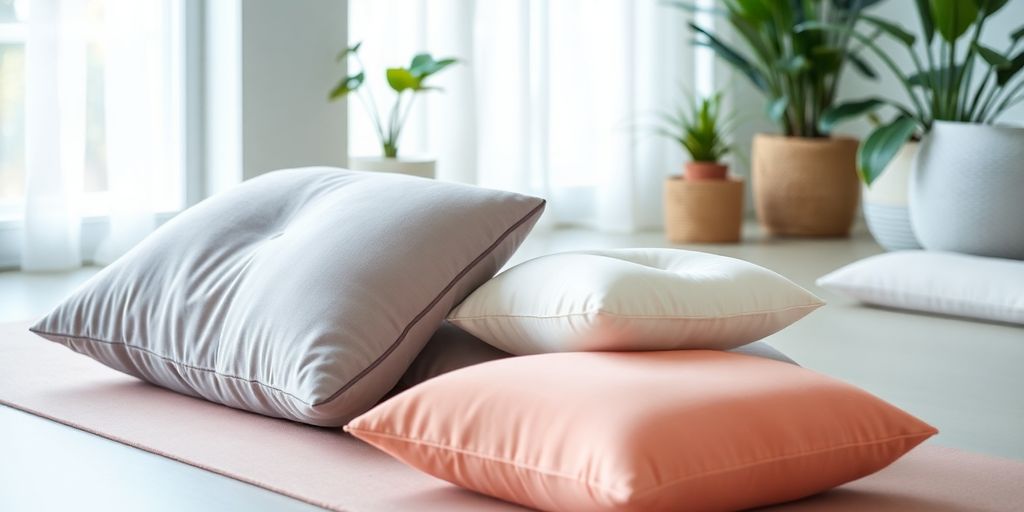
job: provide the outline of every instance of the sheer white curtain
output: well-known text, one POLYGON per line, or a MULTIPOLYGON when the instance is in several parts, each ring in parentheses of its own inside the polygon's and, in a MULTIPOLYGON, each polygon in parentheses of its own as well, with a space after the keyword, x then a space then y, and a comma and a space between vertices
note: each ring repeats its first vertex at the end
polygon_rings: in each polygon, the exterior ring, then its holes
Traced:
POLYGON ((155 211, 173 209, 180 205, 181 175, 181 88, 176 81, 181 75, 181 2, 177 0, 18 0, 18 11, 26 20, 26 82, 25 86, 26 178, 21 268, 35 271, 74 268, 83 261, 81 226, 83 216, 97 216, 108 220, 109 228, 91 259, 103 264, 115 259, 152 230, 155 211))
MULTIPOLYGON (((681 100, 680 91, 695 89, 694 63, 684 16, 654 0, 354 0, 350 2, 350 40, 363 42, 361 51, 378 98, 389 93, 383 79, 383 67, 406 63, 415 52, 428 51, 438 56, 456 56, 466 63, 435 78, 445 92, 428 95, 411 118, 400 147, 404 153, 430 153, 438 158, 438 178, 528 192, 549 198, 547 224, 582 225, 608 231, 630 231, 660 225, 662 180, 666 175, 678 172, 684 156, 672 143, 656 138, 645 127, 655 112, 674 108, 681 100)), ((372 130, 359 104, 353 103, 350 110, 350 151, 355 155, 378 153, 372 130)))

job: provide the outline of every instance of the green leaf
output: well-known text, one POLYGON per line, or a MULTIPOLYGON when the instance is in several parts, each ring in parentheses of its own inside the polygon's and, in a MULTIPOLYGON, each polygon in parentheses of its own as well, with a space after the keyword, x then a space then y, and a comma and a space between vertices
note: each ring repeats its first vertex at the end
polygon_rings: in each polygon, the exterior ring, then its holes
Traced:
POLYGON ((890 123, 879 128, 871 133, 858 150, 858 173, 862 180, 869 186, 879 177, 896 154, 917 130, 918 124, 914 119, 904 116, 900 116, 890 123))
POLYGON ((868 98, 868 99, 853 101, 835 105, 826 109, 819 121, 819 130, 824 133, 830 133, 835 126, 839 123, 865 114, 887 104, 887 101, 877 98, 868 98))
POLYGON ((978 16, 979 10, 976 0, 929 0, 933 23, 936 29, 946 41, 953 42, 962 36, 974 23, 978 16))
POLYGON ((429 54, 424 53, 414 56, 408 69, 412 75, 422 80, 423 79, 442 70, 458 61, 453 58, 448 58, 436 60, 429 54))
POLYGON ((1024 50, 1023 50, 1011 59, 1007 65, 1001 66, 996 68, 997 85, 1001 87, 1006 85, 1024 66, 1024 50))
POLYGON ((978 0, 979 9, 983 11, 986 17, 998 11, 1004 7, 1008 2, 1008 0, 978 0))
POLYGON ((1022 38, 1024 38, 1024 24, 1022 26, 1013 31, 1010 36, 1011 43, 1015 43, 1022 38))
POLYGON ((718 161, 732 149, 722 134, 725 130, 721 116, 721 94, 717 93, 708 97, 690 99, 687 106, 680 108, 677 115, 661 112, 658 116, 661 121, 655 132, 671 139, 681 145, 694 161, 718 161))
POLYGON ((922 31, 927 45, 930 45, 934 37, 935 28, 934 26, 933 17, 929 2, 931 0, 915 0, 920 22, 922 26, 922 31))
POLYGON ((783 57, 775 64, 776 68, 781 70, 786 73, 792 75, 796 75, 810 68, 810 63, 804 55, 792 55, 794 56, 783 57))
POLYGON ((750 21, 764 22, 772 19, 773 13, 769 2, 762 0, 734 0, 737 14, 750 21))
POLYGON ((827 73, 834 73, 839 70, 843 62, 844 53, 841 49, 829 46, 816 46, 810 51, 812 63, 810 67, 813 72, 818 74, 827 73))
POLYGON ((995 67, 1004 66, 1008 66, 1012 63, 1008 58, 990 48, 984 46, 979 43, 974 43, 973 46, 978 53, 989 65, 995 67))
POLYGON ((899 40, 908 47, 914 45, 916 41, 916 37, 911 33, 898 24, 892 23, 877 17, 865 14, 860 17, 865 21, 891 36, 899 40))
POLYGON ((789 99, 785 95, 774 99, 768 103, 766 110, 768 117, 774 122, 778 124, 782 122, 789 104, 789 99))
MULTIPOLYGON (((949 73, 949 66, 943 66, 932 70, 927 70, 913 74, 908 77, 908 83, 912 86, 922 86, 929 87, 933 84, 938 82, 939 78, 949 73)), ((953 68, 955 73, 959 74, 960 70, 964 67, 962 65, 958 65, 953 68)))
POLYGON ((343 60, 348 57, 348 55, 357 53, 362 43, 361 41, 354 44, 354 45, 343 50, 337 55, 336 60, 339 62, 343 60))
POLYGON ((868 78, 875 79, 878 77, 877 72, 858 54, 852 53, 847 55, 847 57, 853 66, 863 75, 868 78))
POLYGON ((400 93, 405 90, 418 90, 421 86, 421 80, 415 76, 406 68, 387 68, 386 73, 387 81, 391 88, 400 93))
POLYGON ((345 96, 359 88, 364 83, 365 77, 365 73, 361 71, 354 75, 348 76, 341 80, 329 94, 329 100, 333 101, 345 96))
POLYGON ((704 39, 695 41, 695 45, 709 47, 721 58, 736 69, 747 76, 750 81, 761 91, 767 91, 768 87, 767 82, 758 70, 745 58, 736 51, 699 26, 693 23, 689 23, 690 28, 705 38, 704 39))
POLYGON ((833 0, 833 4, 838 8, 843 10, 852 12, 866 9, 883 0, 833 0))

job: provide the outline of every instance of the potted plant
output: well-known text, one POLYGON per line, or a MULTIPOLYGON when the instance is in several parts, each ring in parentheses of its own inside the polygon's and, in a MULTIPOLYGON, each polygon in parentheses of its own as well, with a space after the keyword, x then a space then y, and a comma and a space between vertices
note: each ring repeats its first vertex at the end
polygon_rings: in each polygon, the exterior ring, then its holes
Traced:
POLYGON ((395 67, 386 69, 386 81, 395 94, 394 99, 385 119, 383 118, 370 88, 365 87, 365 67, 359 55, 360 42, 338 53, 337 61, 353 60, 358 66, 357 72, 342 78, 329 94, 329 101, 341 100, 354 93, 360 100, 369 115, 382 149, 382 157, 356 157, 348 159, 351 169, 401 173, 433 178, 435 162, 429 159, 399 157, 400 137, 416 99, 423 92, 441 90, 426 83, 430 77, 457 62, 454 58, 436 59, 427 53, 415 54, 408 67, 395 67))
POLYGON ((692 159, 684 165, 684 175, 669 176, 665 184, 664 193, 666 232, 669 239, 676 243, 699 242, 737 242, 740 238, 743 209, 743 181, 728 178, 728 168, 721 160, 732 150, 724 134, 727 129, 721 110, 721 93, 708 97, 692 100, 676 114, 663 114, 656 132, 677 142, 692 159))
MULTIPOLYGON (((689 25, 696 34, 695 44, 709 48, 751 82, 768 100, 766 109, 770 118, 781 128, 782 135, 757 134, 752 151, 752 177, 755 207, 761 223, 770 234, 805 236, 846 236, 852 224, 859 199, 859 187, 856 175, 856 139, 833 136, 820 128, 819 119, 835 99, 840 77, 848 61, 870 77, 874 72, 850 47, 850 37, 825 31, 801 31, 797 29, 808 20, 850 26, 856 24, 863 8, 877 2, 873 0, 816 0, 794 1, 762 0, 725 0, 710 11, 725 20, 742 46, 734 46, 721 37, 693 23, 689 25)), ((701 9, 685 3, 672 4, 690 10, 701 9)))
POLYGON ((918 37, 892 21, 864 17, 881 34, 895 40, 908 52, 914 67, 908 72, 880 47, 875 39, 854 29, 828 24, 809 24, 806 29, 848 34, 876 54, 903 87, 910 101, 907 105, 884 98, 869 98, 837 106, 825 116, 824 123, 833 123, 889 105, 897 111, 893 119, 873 130, 859 151, 858 168, 862 180, 872 188, 889 180, 909 190, 909 220, 918 241, 927 249, 957 251, 998 257, 1024 258, 1024 230, 1019 222, 1024 216, 1024 129, 993 124, 1007 109, 1024 100, 1024 50, 1017 50, 1024 37, 1024 26, 1011 34, 1008 48, 1002 52, 979 43, 987 21, 1005 5, 1007 0, 947 0, 916 2, 922 37, 918 37), (907 145, 920 136, 921 142, 911 166, 906 164, 907 145))

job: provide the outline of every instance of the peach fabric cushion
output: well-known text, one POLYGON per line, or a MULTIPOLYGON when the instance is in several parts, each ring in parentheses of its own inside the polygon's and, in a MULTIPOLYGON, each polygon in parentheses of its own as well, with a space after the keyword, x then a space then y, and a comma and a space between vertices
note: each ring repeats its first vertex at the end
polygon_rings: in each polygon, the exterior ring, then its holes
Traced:
POLYGON ((425 382, 379 405, 346 425, 346 431, 422 471, 479 492, 539 509, 574 511, 736 510, 801 498, 878 471, 935 433, 936 429, 860 389, 798 366, 751 356, 713 351, 678 351, 617 353, 557 353, 504 359, 461 369, 425 382))

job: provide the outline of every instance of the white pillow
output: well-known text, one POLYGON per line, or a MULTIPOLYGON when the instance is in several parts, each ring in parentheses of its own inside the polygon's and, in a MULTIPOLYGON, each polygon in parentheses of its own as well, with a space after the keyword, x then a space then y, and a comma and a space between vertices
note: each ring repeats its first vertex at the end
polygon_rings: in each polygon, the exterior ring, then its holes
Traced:
POLYGON ((892 252, 874 256, 855 262, 818 279, 817 284, 827 289, 846 294, 866 303, 896 308, 1014 323, 1024 324, 1024 261, 974 256, 953 253, 920 251, 892 252))
POLYGON ((669 249, 622 249, 614 250, 570 252, 541 257, 516 266, 485 283, 449 314, 450 322, 498 348, 516 355, 568 351, 612 350, 731 349, 757 340, 788 326, 824 303, 817 297, 778 274, 745 261, 698 252, 669 249))

